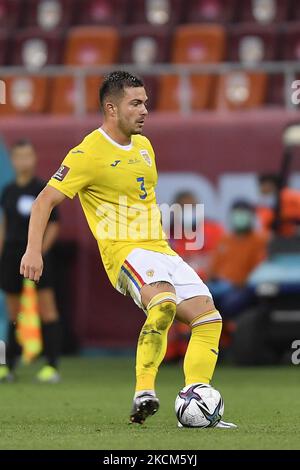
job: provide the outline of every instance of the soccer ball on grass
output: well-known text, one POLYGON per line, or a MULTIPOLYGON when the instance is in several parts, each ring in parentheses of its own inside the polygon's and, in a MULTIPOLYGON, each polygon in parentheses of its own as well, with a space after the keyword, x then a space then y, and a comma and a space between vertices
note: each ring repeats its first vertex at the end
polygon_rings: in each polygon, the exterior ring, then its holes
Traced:
POLYGON ((184 387, 179 393, 175 402, 175 410, 179 423, 184 427, 195 427, 202 428, 215 427, 221 419, 224 413, 224 402, 219 392, 211 386, 206 384, 197 383, 184 387))

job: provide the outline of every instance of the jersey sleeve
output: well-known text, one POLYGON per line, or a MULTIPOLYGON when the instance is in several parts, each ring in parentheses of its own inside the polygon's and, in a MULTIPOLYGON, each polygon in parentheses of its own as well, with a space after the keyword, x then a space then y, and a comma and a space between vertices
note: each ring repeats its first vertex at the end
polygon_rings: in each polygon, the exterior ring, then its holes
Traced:
POLYGON ((93 165, 93 157, 86 152, 77 148, 70 151, 63 161, 60 167, 47 183, 48 185, 57 189, 71 199, 82 189, 91 185, 95 176, 93 165))

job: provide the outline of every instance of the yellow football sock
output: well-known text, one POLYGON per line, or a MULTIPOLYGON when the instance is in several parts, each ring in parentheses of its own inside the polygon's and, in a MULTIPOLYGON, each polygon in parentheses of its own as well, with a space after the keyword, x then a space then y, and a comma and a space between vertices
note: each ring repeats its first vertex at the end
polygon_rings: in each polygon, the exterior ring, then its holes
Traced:
POLYGON ((218 357, 218 348, 222 327, 222 319, 217 309, 200 315, 193 320, 190 325, 192 329, 191 337, 189 343, 185 356, 184 365, 185 385, 189 385, 195 383, 204 383, 209 384, 212 378, 218 357))
POLYGON ((168 331, 174 319, 176 311, 176 295, 170 291, 158 294, 152 298, 147 307, 147 319, 141 331, 138 341, 136 363, 136 391, 147 390, 154 390, 155 384, 155 380, 158 370, 158 368, 164 357, 166 352, 168 331))

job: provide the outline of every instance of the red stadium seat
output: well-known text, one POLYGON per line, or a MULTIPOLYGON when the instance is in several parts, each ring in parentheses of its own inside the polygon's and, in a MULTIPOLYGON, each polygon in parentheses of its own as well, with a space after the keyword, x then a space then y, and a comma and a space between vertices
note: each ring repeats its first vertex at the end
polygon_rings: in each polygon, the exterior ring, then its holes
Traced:
POLYGON ((80 0, 80 4, 78 9, 78 13, 76 17, 76 23, 82 25, 86 24, 95 25, 122 25, 126 24, 127 20, 129 4, 129 0, 80 0))
POLYGON ((298 23, 290 23, 292 24, 286 23, 284 26, 282 31, 281 52, 280 58, 283 60, 300 61, 300 22, 298 23))
MULTIPOLYGON (((56 78, 52 81, 52 89, 50 105, 50 112, 54 114, 74 114, 76 109, 76 101, 81 98, 77 92, 76 82, 72 77, 64 76, 56 78)), ((87 78, 85 82, 86 100, 86 111, 89 113, 94 113, 99 112, 100 107, 99 104, 99 88, 103 79, 102 77, 96 77, 92 76, 87 78)))
POLYGON ((38 27, 44 30, 50 31, 59 28, 66 27, 72 24, 72 19, 74 15, 74 12, 78 10, 78 0, 27 0, 27 3, 25 13, 25 25, 31 27, 38 27))
POLYGON ((61 62, 62 46, 62 34, 56 31, 46 32, 36 28, 24 30, 15 34, 13 53, 11 57, 11 63, 15 65, 25 65, 32 68, 39 68, 45 65, 57 64, 61 62))
POLYGON ((208 23, 212 22, 215 23, 229 23, 234 20, 237 7, 237 0, 188 0, 186 3, 186 15, 185 20, 189 23, 193 23, 197 22, 208 23))
POLYGON ((166 62, 170 56, 170 34, 167 28, 159 27, 154 27, 150 25, 131 25, 133 26, 128 26, 122 29, 121 34, 121 61, 124 63, 129 63, 146 64, 166 62))
POLYGON ((41 77, 29 77, 8 77, 5 79, 6 87, 6 104, 0 106, 0 115, 19 115, 24 113, 26 115, 40 113, 46 111, 48 92, 48 79, 41 77))
POLYGON ((300 21, 300 4, 299 0, 290 0, 291 4, 290 9, 290 13, 289 20, 296 21, 300 21))
POLYGON ((181 22, 182 15, 185 7, 184 2, 181 0, 130 0, 130 16, 129 20, 131 23, 142 24, 150 24, 164 26, 171 25, 175 25, 181 22))
POLYGON ((5 65, 6 61, 7 54, 8 42, 7 34, 3 31, 0 30, 0 66, 5 65))
POLYGON ((228 28, 228 48, 227 58, 229 61, 240 62, 249 62, 272 61, 277 59, 279 55, 279 36, 277 28, 272 25, 263 26, 259 24, 248 25, 238 24, 228 28))
POLYGON ((148 98, 147 105, 147 109, 150 111, 155 110, 157 106, 158 86, 158 81, 157 77, 153 76, 147 76, 142 76, 146 92, 148 98))
POLYGON ((115 28, 111 27, 81 26, 70 28, 67 40, 65 52, 65 64, 72 65, 93 65, 110 64, 116 62, 118 55, 119 39, 117 31, 115 28))
POLYGON ((266 102, 268 77, 265 73, 247 73, 241 70, 242 71, 235 71, 219 77, 217 91, 215 98, 215 107, 218 109, 228 109, 233 110, 255 108, 262 106, 266 102))
POLYGON ((24 1, 22 0, 0 0, 0 28, 4 28, 10 30, 20 26, 22 14, 23 13, 24 1))
POLYGON ((287 20, 289 12, 289 1, 285 0, 243 0, 239 1, 238 12, 239 12, 238 19, 239 21, 248 22, 255 22, 265 24, 282 22, 287 20))

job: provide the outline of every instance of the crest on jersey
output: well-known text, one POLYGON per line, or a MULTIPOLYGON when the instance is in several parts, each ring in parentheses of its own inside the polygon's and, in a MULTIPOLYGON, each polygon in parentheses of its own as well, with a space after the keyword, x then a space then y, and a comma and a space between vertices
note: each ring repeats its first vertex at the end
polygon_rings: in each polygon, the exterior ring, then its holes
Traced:
POLYGON ((154 270, 153 269, 149 269, 146 273, 148 277, 153 277, 154 275, 154 270))
POLYGON ((140 153, 144 160, 148 166, 152 166, 152 161, 149 154, 147 150, 140 150, 140 153))

